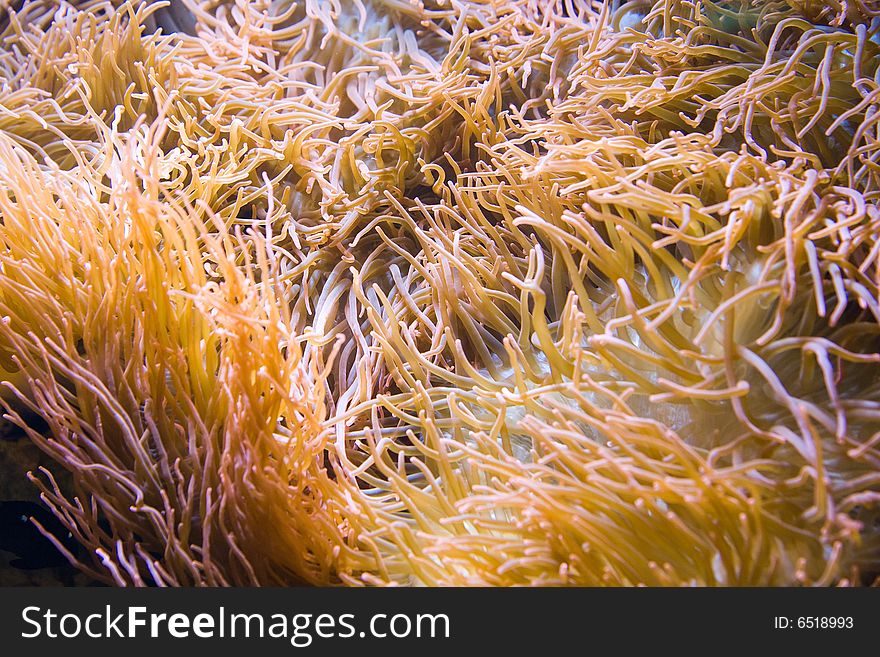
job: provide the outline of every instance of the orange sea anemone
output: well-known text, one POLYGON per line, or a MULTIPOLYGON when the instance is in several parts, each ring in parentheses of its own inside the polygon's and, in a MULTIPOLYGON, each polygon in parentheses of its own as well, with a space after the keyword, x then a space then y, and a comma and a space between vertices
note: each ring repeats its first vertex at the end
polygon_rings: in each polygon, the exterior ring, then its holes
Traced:
POLYGON ((196 0, 141 2, 27 0, 4 4, 0 54, 0 360, 7 414, 57 465, 31 474, 45 501, 84 550, 60 549, 90 577, 119 585, 407 584, 418 585, 636 585, 871 584, 880 572, 880 11, 874 2, 644 0, 196 0))

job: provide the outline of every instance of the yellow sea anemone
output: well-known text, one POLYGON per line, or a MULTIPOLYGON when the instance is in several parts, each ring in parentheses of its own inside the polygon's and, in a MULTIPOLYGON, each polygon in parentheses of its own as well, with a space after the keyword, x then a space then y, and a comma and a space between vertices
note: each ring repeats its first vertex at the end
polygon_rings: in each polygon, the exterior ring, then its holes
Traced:
POLYGON ((449 585, 711 585, 872 583, 880 563, 880 11, 868 2, 425 0, 243 0, 61 3, 33 0, 7 12, 0 43, 0 356, 8 415, 73 479, 70 491, 47 470, 32 477, 48 504, 89 556, 68 555, 89 575, 119 585, 404 584, 449 585))

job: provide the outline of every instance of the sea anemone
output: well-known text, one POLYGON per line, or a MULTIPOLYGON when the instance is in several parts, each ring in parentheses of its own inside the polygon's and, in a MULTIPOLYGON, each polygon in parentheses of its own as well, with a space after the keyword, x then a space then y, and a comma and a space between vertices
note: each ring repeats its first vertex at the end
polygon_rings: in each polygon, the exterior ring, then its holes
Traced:
POLYGON ((75 553, 48 529, 45 533, 85 574, 117 585, 714 585, 871 584, 880 571, 880 14, 872 2, 493 0, 196 0, 141 2, 27 0, 7 7, 0 42, 0 362, 6 413, 57 465, 31 474, 45 502, 84 550, 75 553))

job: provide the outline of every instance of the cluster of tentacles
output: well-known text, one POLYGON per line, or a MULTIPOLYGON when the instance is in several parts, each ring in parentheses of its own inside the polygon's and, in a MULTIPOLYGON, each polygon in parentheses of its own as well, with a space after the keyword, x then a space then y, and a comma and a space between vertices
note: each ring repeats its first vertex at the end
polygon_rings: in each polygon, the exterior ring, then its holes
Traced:
POLYGON ((32 475, 48 503, 89 556, 68 555, 91 576, 122 585, 388 584, 705 585, 872 583, 880 567, 880 7, 870 0, 671 0, 622 2, 577 0, 194 0, 153 3, 5 1, 0 40, 0 355, 6 413, 73 478, 67 490, 47 471, 32 475))

